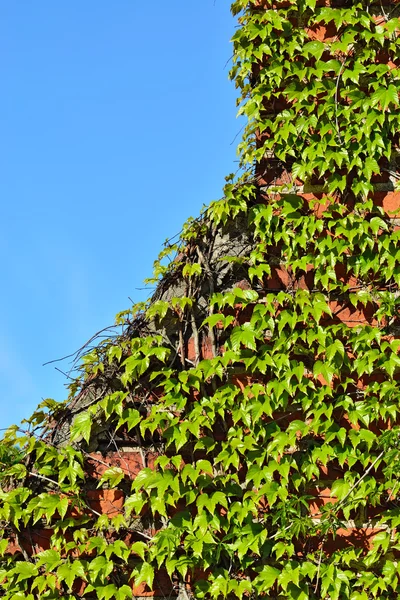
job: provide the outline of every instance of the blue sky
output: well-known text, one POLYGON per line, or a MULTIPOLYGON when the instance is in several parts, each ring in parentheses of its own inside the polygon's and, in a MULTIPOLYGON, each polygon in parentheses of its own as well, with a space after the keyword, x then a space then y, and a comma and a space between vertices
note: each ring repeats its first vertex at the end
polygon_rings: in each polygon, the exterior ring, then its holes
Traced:
MULTIPOLYGON (((143 300, 142 280, 151 274, 153 261, 166 238, 176 234, 188 216, 196 216, 203 204, 220 197, 225 175, 235 170, 235 145, 232 141, 241 127, 236 115, 234 85, 228 81, 230 42, 235 27, 227 0, 153 2, 93 0, 63 2, 21 0, 0 4, 0 192, 1 196, 0 247, 2 255, 0 309, 0 367, 1 395, 0 428, 27 418, 42 398, 65 399, 65 378, 45 362, 75 351, 99 328, 113 323, 115 313, 130 306, 129 298, 143 300)), ((59 367, 67 371, 68 363, 59 367)))

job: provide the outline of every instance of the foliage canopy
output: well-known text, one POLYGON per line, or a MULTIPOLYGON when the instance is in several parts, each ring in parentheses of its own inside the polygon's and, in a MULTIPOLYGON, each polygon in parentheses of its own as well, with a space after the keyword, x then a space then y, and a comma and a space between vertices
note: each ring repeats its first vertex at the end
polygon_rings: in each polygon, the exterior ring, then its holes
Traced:
POLYGON ((22 428, 11 427, 2 441, 0 502, 0 597, 15 599, 89 597, 120 600, 144 593, 144 585, 168 596, 164 581, 169 578, 173 592, 203 598, 263 597, 299 600, 318 598, 362 600, 399 597, 399 490, 400 449, 399 336, 400 228, 384 201, 396 199, 400 80, 397 3, 342 2, 320 7, 316 0, 291 0, 273 3, 238 0, 231 7, 241 23, 234 36, 233 78, 240 92, 239 106, 249 120, 239 150, 242 172, 228 177, 223 200, 213 203, 201 217, 186 224, 177 244, 168 244, 155 265, 156 293, 150 301, 117 316, 125 331, 86 351, 67 403, 44 402, 22 428), (132 465, 133 448, 141 465, 132 465))

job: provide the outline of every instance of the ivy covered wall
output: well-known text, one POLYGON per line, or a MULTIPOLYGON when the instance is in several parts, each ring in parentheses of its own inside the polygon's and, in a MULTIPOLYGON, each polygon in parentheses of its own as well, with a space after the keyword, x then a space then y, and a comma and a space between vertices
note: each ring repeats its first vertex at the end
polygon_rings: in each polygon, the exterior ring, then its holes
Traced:
POLYGON ((400 195, 396 189, 399 176, 399 11, 397 2, 291 0, 279 2, 237 0, 231 7, 240 24, 234 36, 233 78, 238 88, 240 110, 249 120, 239 150, 241 173, 227 178, 224 199, 211 205, 201 217, 186 224, 178 241, 167 245, 154 265, 157 291, 151 300, 117 316, 125 331, 81 352, 77 377, 67 402, 45 401, 22 427, 10 428, 3 441, 0 501, 0 596, 9 599, 172 597, 192 598, 361 599, 399 597, 399 508, 400 430, 399 357, 400 195))

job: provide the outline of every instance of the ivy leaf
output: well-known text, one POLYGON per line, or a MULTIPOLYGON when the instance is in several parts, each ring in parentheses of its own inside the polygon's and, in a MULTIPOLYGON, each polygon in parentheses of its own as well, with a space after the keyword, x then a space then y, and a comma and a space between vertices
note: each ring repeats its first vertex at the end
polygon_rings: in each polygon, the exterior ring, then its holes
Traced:
POLYGON ((297 587, 299 583, 300 565, 294 561, 288 561, 279 576, 279 583, 286 592, 289 584, 294 583, 297 587))
POLYGON ((98 554, 100 554, 104 552, 107 546, 107 542, 103 537, 95 536, 96 537, 91 537, 88 542, 88 549, 89 551, 95 549, 96 549, 98 554))
POLYGON ((133 597, 133 592, 131 588, 127 585, 123 585, 123 586, 117 589, 115 593, 115 600, 121 600, 132 599, 133 597))
POLYGON ((58 494, 43 493, 38 496, 31 499, 29 503, 27 508, 28 512, 33 512, 34 516, 34 522, 37 522, 40 518, 45 517, 47 522, 49 524, 53 516, 58 510, 61 503, 67 501, 68 504, 68 499, 64 498, 61 502, 58 494))
POLYGON ((280 574, 279 570, 269 565, 263 567, 261 572, 259 573, 254 582, 257 589, 261 592, 265 591, 269 589, 274 585, 278 578, 280 574))
POLYGON ((346 430, 343 427, 338 430, 336 434, 336 435, 342 447, 343 445, 344 447, 345 443, 347 434, 346 430))
POLYGON ((334 482, 332 486, 331 492, 331 496, 337 498, 339 502, 340 501, 347 496, 347 495, 350 490, 350 484, 342 479, 339 479, 334 482))
POLYGON ((144 542, 138 541, 134 543, 133 543, 131 547, 131 551, 133 554, 137 554, 144 561, 144 557, 147 546, 144 542))
POLYGON ((61 561, 61 557, 60 552, 55 550, 49 549, 37 555, 37 566, 46 565, 47 571, 51 571, 55 569, 59 565, 61 561))
POLYGON ((382 111, 386 111, 391 103, 398 107, 399 102, 398 97, 398 91, 394 85, 391 85, 387 88, 381 87, 372 94, 371 99, 373 107, 379 104, 381 107, 382 111))
POLYGON ((338 339, 336 339, 333 344, 332 344, 327 348, 326 353, 326 357, 330 363, 331 362, 335 359, 336 355, 337 356, 342 360, 339 362, 342 362, 345 353, 345 349, 342 342, 338 339))
POLYGON ((135 586, 139 586, 142 583, 146 583, 151 590, 153 584, 154 576, 154 568, 150 563, 144 562, 141 567, 139 574, 135 578, 135 586))
POLYGON ((197 263, 196 263, 191 264, 189 263, 185 265, 183 269, 183 273, 182 273, 184 277, 191 277, 194 275, 201 275, 202 271, 202 269, 201 265, 197 263))
POLYGON ((202 459, 197 461, 196 466, 197 470, 200 471, 200 470, 213 476, 213 468, 211 464, 208 460, 202 459))
POLYGON ((92 426, 92 415, 86 410, 75 417, 73 422, 71 426, 71 440, 72 442, 82 438, 89 444, 91 430, 92 426))
POLYGON ((25 478, 27 474, 27 470, 24 464, 16 464, 7 470, 7 475, 16 479, 21 479, 25 478))
POLYGON ((112 489, 113 488, 117 487, 120 482, 124 479, 125 473, 122 468, 115 466, 109 468, 105 470, 99 482, 97 487, 101 487, 104 483, 108 483, 112 489))
POLYGON ((65 581, 69 590, 71 590, 74 582, 76 578, 80 578, 87 582, 85 571, 83 564, 78 560, 72 562, 67 562, 58 567, 57 572, 57 576, 60 581, 65 581))
POLYGON ((146 314, 147 318, 151 319, 157 316, 161 319, 163 319, 166 315, 169 309, 169 303, 165 301, 159 300, 151 304, 151 306, 147 309, 146 314))
POLYGON ((109 584, 109 585, 101 587, 97 586, 96 589, 97 598, 100 600, 110 600, 111 598, 115 599, 117 596, 118 589, 117 588, 114 584, 109 584))
POLYGON ((5 539, 0 540, 0 556, 4 556, 5 553, 9 545, 9 543, 8 539, 4 538, 5 539))
POLYGON ((383 231, 387 231, 388 227, 386 223, 379 217, 372 217, 370 221, 370 225, 372 232, 373 230, 374 235, 377 235, 380 228, 383 231))
POLYGON ((364 163, 363 172, 368 180, 370 180, 373 174, 376 174, 380 172, 380 168, 376 160, 371 157, 367 157, 364 163))
POLYGON ((305 55, 311 56, 317 60, 319 60, 325 50, 325 44, 322 42, 318 40, 314 40, 310 42, 305 43, 302 50, 305 55))
POLYGON ((314 10, 316 6, 316 0, 306 0, 305 3, 306 6, 311 9, 314 10))
POLYGON ((89 571, 92 578, 95 579, 99 578, 103 583, 113 570, 114 566, 113 561, 112 561, 104 556, 98 556, 89 563, 89 571))
POLYGON ((249 580, 244 579, 240 581, 237 589, 236 594, 240 599, 245 595, 247 596, 245 597, 251 596, 252 588, 252 584, 249 580))
POLYGON ((314 365, 313 369, 313 373, 314 377, 318 378, 319 374, 320 375, 324 378, 327 383, 331 383, 335 371, 333 367, 328 363, 327 362, 317 361, 314 365))
POLYGON ((212 598, 217 598, 221 595, 223 596, 221 597, 226 597, 227 593, 227 579, 222 575, 218 575, 214 580, 212 583, 210 590, 210 594, 212 598))
POLYGON ((125 384, 132 379, 136 379, 145 372, 148 368, 150 364, 150 360, 149 356, 144 356, 140 353, 136 353, 128 358, 122 363, 125 367, 125 372, 123 377, 125 384))
POLYGON ((15 566, 13 570, 15 574, 18 574, 18 578, 17 581, 19 582, 36 576, 38 572, 37 566, 35 564, 28 562, 18 562, 15 566))
POLYGON ((112 347, 111 345, 107 352, 109 359, 112 360, 115 358, 119 361, 121 360, 123 351, 121 346, 117 345, 113 345, 112 347))

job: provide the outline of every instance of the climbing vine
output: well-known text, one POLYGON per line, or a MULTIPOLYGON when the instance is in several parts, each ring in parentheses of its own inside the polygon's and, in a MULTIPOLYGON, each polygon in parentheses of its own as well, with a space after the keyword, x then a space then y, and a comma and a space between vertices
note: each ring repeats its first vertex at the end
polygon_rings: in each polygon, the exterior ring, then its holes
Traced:
POLYGON ((177 242, 167 243, 155 265, 156 291, 150 300, 116 316, 124 332, 108 335, 78 354, 79 364, 67 402, 44 401, 27 421, 6 431, 0 455, 0 596, 11 600, 79 597, 122 600, 154 591, 155 596, 208 599, 255 597, 290 599, 363 600, 400 597, 399 479, 400 465, 400 318, 400 194, 396 191, 399 174, 400 9, 397 2, 289 0, 275 2, 238 0, 231 6, 240 23, 235 35, 232 77, 239 90, 239 109, 248 121, 239 150, 241 173, 227 178, 223 199, 210 205, 201 218, 186 223, 177 242))

